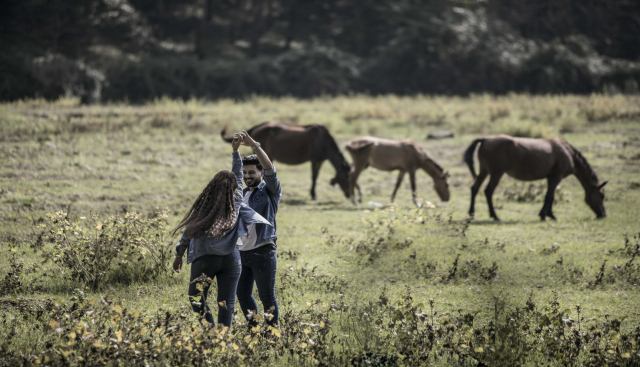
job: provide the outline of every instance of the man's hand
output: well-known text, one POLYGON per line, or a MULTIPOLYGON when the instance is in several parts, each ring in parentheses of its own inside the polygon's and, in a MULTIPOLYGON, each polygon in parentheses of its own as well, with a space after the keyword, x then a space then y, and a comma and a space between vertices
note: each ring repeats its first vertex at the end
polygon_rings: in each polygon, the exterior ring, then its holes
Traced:
POLYGON ((239 147, 241 144, 243 140, 242 135, 237 133, 233 135, 232 146, 234 152, 237 152, 239 147))
POLYGON ((246 145, 252 148, 259 146, 259 144, 244 130, 239 133, 241 135, 242 139, 242 144, 245 145, 246 145))
POLYGON ((183 261, 181 256, 176 256, 173 263, 173 270, 176 272, 180 272, 180 271, 182 267, 183 261))

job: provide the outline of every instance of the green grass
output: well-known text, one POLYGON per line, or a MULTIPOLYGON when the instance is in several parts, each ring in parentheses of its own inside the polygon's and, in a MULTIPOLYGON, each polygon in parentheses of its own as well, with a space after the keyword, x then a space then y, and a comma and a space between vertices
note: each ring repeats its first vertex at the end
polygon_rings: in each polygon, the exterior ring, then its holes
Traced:
MULTIPOLYGON (((8 245, 15 242, 27 270, 23 276, 27 287, 0 298, 4 307, 11 300, 68 300, 74 288, 82 287, 58 276, 55 266, 41 263, 40 255, 29 247, 38 234, 34 224, 48 212, 69 209, 72 215, 108 215, 125 209, 145 212, 168 207, 171 224, 175 224, 213 174, 230 166, 230 147, 217 136, 224 125, 237 130, 265 120, 326 124, 341 145, 358 134, 415 140, 451 173, 451 202, 440 203, 425 172, 418 173, 418 196, 435 204, 436 208, 414 209, 406 181, 401 188, 393 206, 388 201, 397 175, 368 169, 359 178, 365 201, 356 208, 328 183, 334 170, 326 161, 318 181, 318 202, 309 201, 310 165, 290 166, 276 164, 283 187, 283 199, 278 215, 279 273, 306 268, 345 282, 339 290, 302 283, 299 288, 276 287, 289 306, 302 311, 315 299, 332 300, 342 291, 347 302, 360 303, 377 299, 384 287, 392 298, 400 298, 408 285, 416 301, 425 304, 432 298, 437 309, 446 314, 460 310, 479 313, 481 320, 489 320, 496 298, 521 307, 530 295, 544 303, 556 294, 562 306, 571 309, 580 304, 587 321, 611 317, 622 319, 624 331, 640 327, 640 284, 623 280, 613 269, 629 259, 621 254, 625 236, 640 233, 640 96, 514 96, 496 97, 481 95, 468 98, 422 97, 371 97, 359 96, 306 100, 255 98, 244 102, 222 101, 214 103, 162 100, 143 106, 113 105, 83 107, 68 99, 54 103, 31 101, 0 105, 0 279, 8 270, 8 245), (563 136, 583 152, 602 180, 609 180, 606 203, 608 218, 598 221, 583 202, 583 191, 574 177, 563 180, 554 210, 559 221, 540 222, 536 214, 542 205, 543 183, 523 183, 504 177, 493 198, 502 223, 490 222, 483 195, 479 195, 475 220, 466 225, 471 176, 462 162, 462 153, 474 137, 497 132, 537 137, 563 136), (457 255, 461 264, 471 261, 486 269, 496 262, 496 277, 484 280, 475 267, 468 274, 444 282, 457 255), (411 238, 408 247, 388 245, 372 263, 365 260, 374 250, 372 240, 386 236, 384 228, 394 228, 391 244, 411 238), (438 130, 453 130, 455 138, 427 142, 426 134, 438 130), (594 287, 589 287, 606 259, 605 281, 594 287)), ((153 283, 110 286, 87 295, 91 298, 109 297, 139 311, 186 310, 188 270, 153 283)), ((41 338, 44 332, 23 330, 22 339, 12 346, 17 350, 28 350, 28 337, 41 338)))

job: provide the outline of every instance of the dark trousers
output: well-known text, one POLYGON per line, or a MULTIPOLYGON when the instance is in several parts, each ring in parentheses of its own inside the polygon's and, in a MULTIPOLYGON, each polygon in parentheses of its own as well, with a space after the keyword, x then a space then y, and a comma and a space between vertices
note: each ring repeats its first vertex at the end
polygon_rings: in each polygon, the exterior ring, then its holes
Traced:
POLYGON ((204 281, 205 276, 212 279, 216 277, 217 285, 218 323, 223 325, 230 326, 232 321, 235 304, 235 296, 241 271, 240 256, 238 250, 234 250, 231 254, 221 256, 215 255, 208 255, 197 258, 191 265, 191 277, 188 292, 190 302, 193 310, 202 315, 209 323, 214 323, 212 315, 207 303, 208 294, 210 282, 204 281))
POLYGON ((257 286, 259 297, 263 305, 265 313, 269 313, 273 317, 265 316, 266 321, 270 325, 277 325, 279 314, 275 291, 276 263, 276 252, 275 245, 270 244, 262 246, 253 250, 245 251, 240 251, 242 263, 242 271, 238 285, 237 292, 239 302, 245 316, 251 325, 255 325, 256 323, 252 316, 257 313, 257 305, 255 300, 252 295, 254 281, 257 286))

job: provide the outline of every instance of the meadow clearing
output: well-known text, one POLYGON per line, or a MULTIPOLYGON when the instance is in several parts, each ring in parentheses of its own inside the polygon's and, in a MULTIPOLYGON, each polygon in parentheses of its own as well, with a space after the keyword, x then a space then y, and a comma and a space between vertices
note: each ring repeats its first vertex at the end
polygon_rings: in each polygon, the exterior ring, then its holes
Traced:
POLYGON ((80 106, 75 99, 0 104, 0 365, 155 365, 421 365, 640 365, 640 96, 479 96, 469 97, 341 97, 306 100, 255 98, 239 102, 228 100, 214 102, 162 100, 139 106, 125 104, 80 106), (342 148, 347 140, 362 135, 415 140, 450 173, 451 201, 440 203, 425 172, 418 172, 417 187, 423 208, 413 207, 406 179, 393 205, 388 202, 397 174, 366 169, 360 177, 364 200, 356 207, 328 182, 335 172, 328 161, 322 165, 315 202, 309 199, 310 165, 287 166, 276 163, 284 191, 278 215, 278 291, 282 321, 281 330, 249 331, 237 309, 233 330, 208 329, 191 311, 186 296, 188 270, 175 275, 169 268, 175 240, 169 233, 216 170, 229 169, 231 147, 219 138, 221 128, 244 129, 264 120, 326 124, 342 148), (583 201, 583 190, 574 176, 562 181, 554 208, 558 221, 540 222, 538 215, 545 189, 544 182, 525 183, 504 177, 493 199, 502 222, 491 222, 483 194, 478 195, 475 220, 467 219, 471 175, 462 161, 463 151, 476 136, 497 133, 536 137, 563 137, 583 152, 601 180, 608 180, 605 203, 608 217, 599 221, 583 201), (427 134, 444 130, 456 133, 451 139, 426 140, 427 134))

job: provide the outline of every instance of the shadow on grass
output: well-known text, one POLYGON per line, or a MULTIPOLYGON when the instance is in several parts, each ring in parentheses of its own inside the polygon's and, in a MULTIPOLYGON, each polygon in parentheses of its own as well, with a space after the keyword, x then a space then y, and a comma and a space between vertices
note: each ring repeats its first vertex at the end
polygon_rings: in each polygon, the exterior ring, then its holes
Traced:
POLYGON ((298 206, 302 207, 306 206, 312 210, 326 211, 330 210, 349 211, 363 210, 372 208, 361 206, 355 206, 348 201, 334 200, 317 201, 313 201, 309 199, 295 198, 282 199, 281 203, 282 205, 291 206, 298 206))
POLYGON ((471 220, 469 225, 507 225, 518 224, 522 224, 529 223, 525 221, 511 220, 506 220, 496 221, 492 219, 486 219, 482 220, 471 220))
POLYGON ((298 206, 300 206, 305 205, 309 203, 308 200, 299 198, 290 198, 286 199, 282 199, 281 203, 285 205, 298 206))

